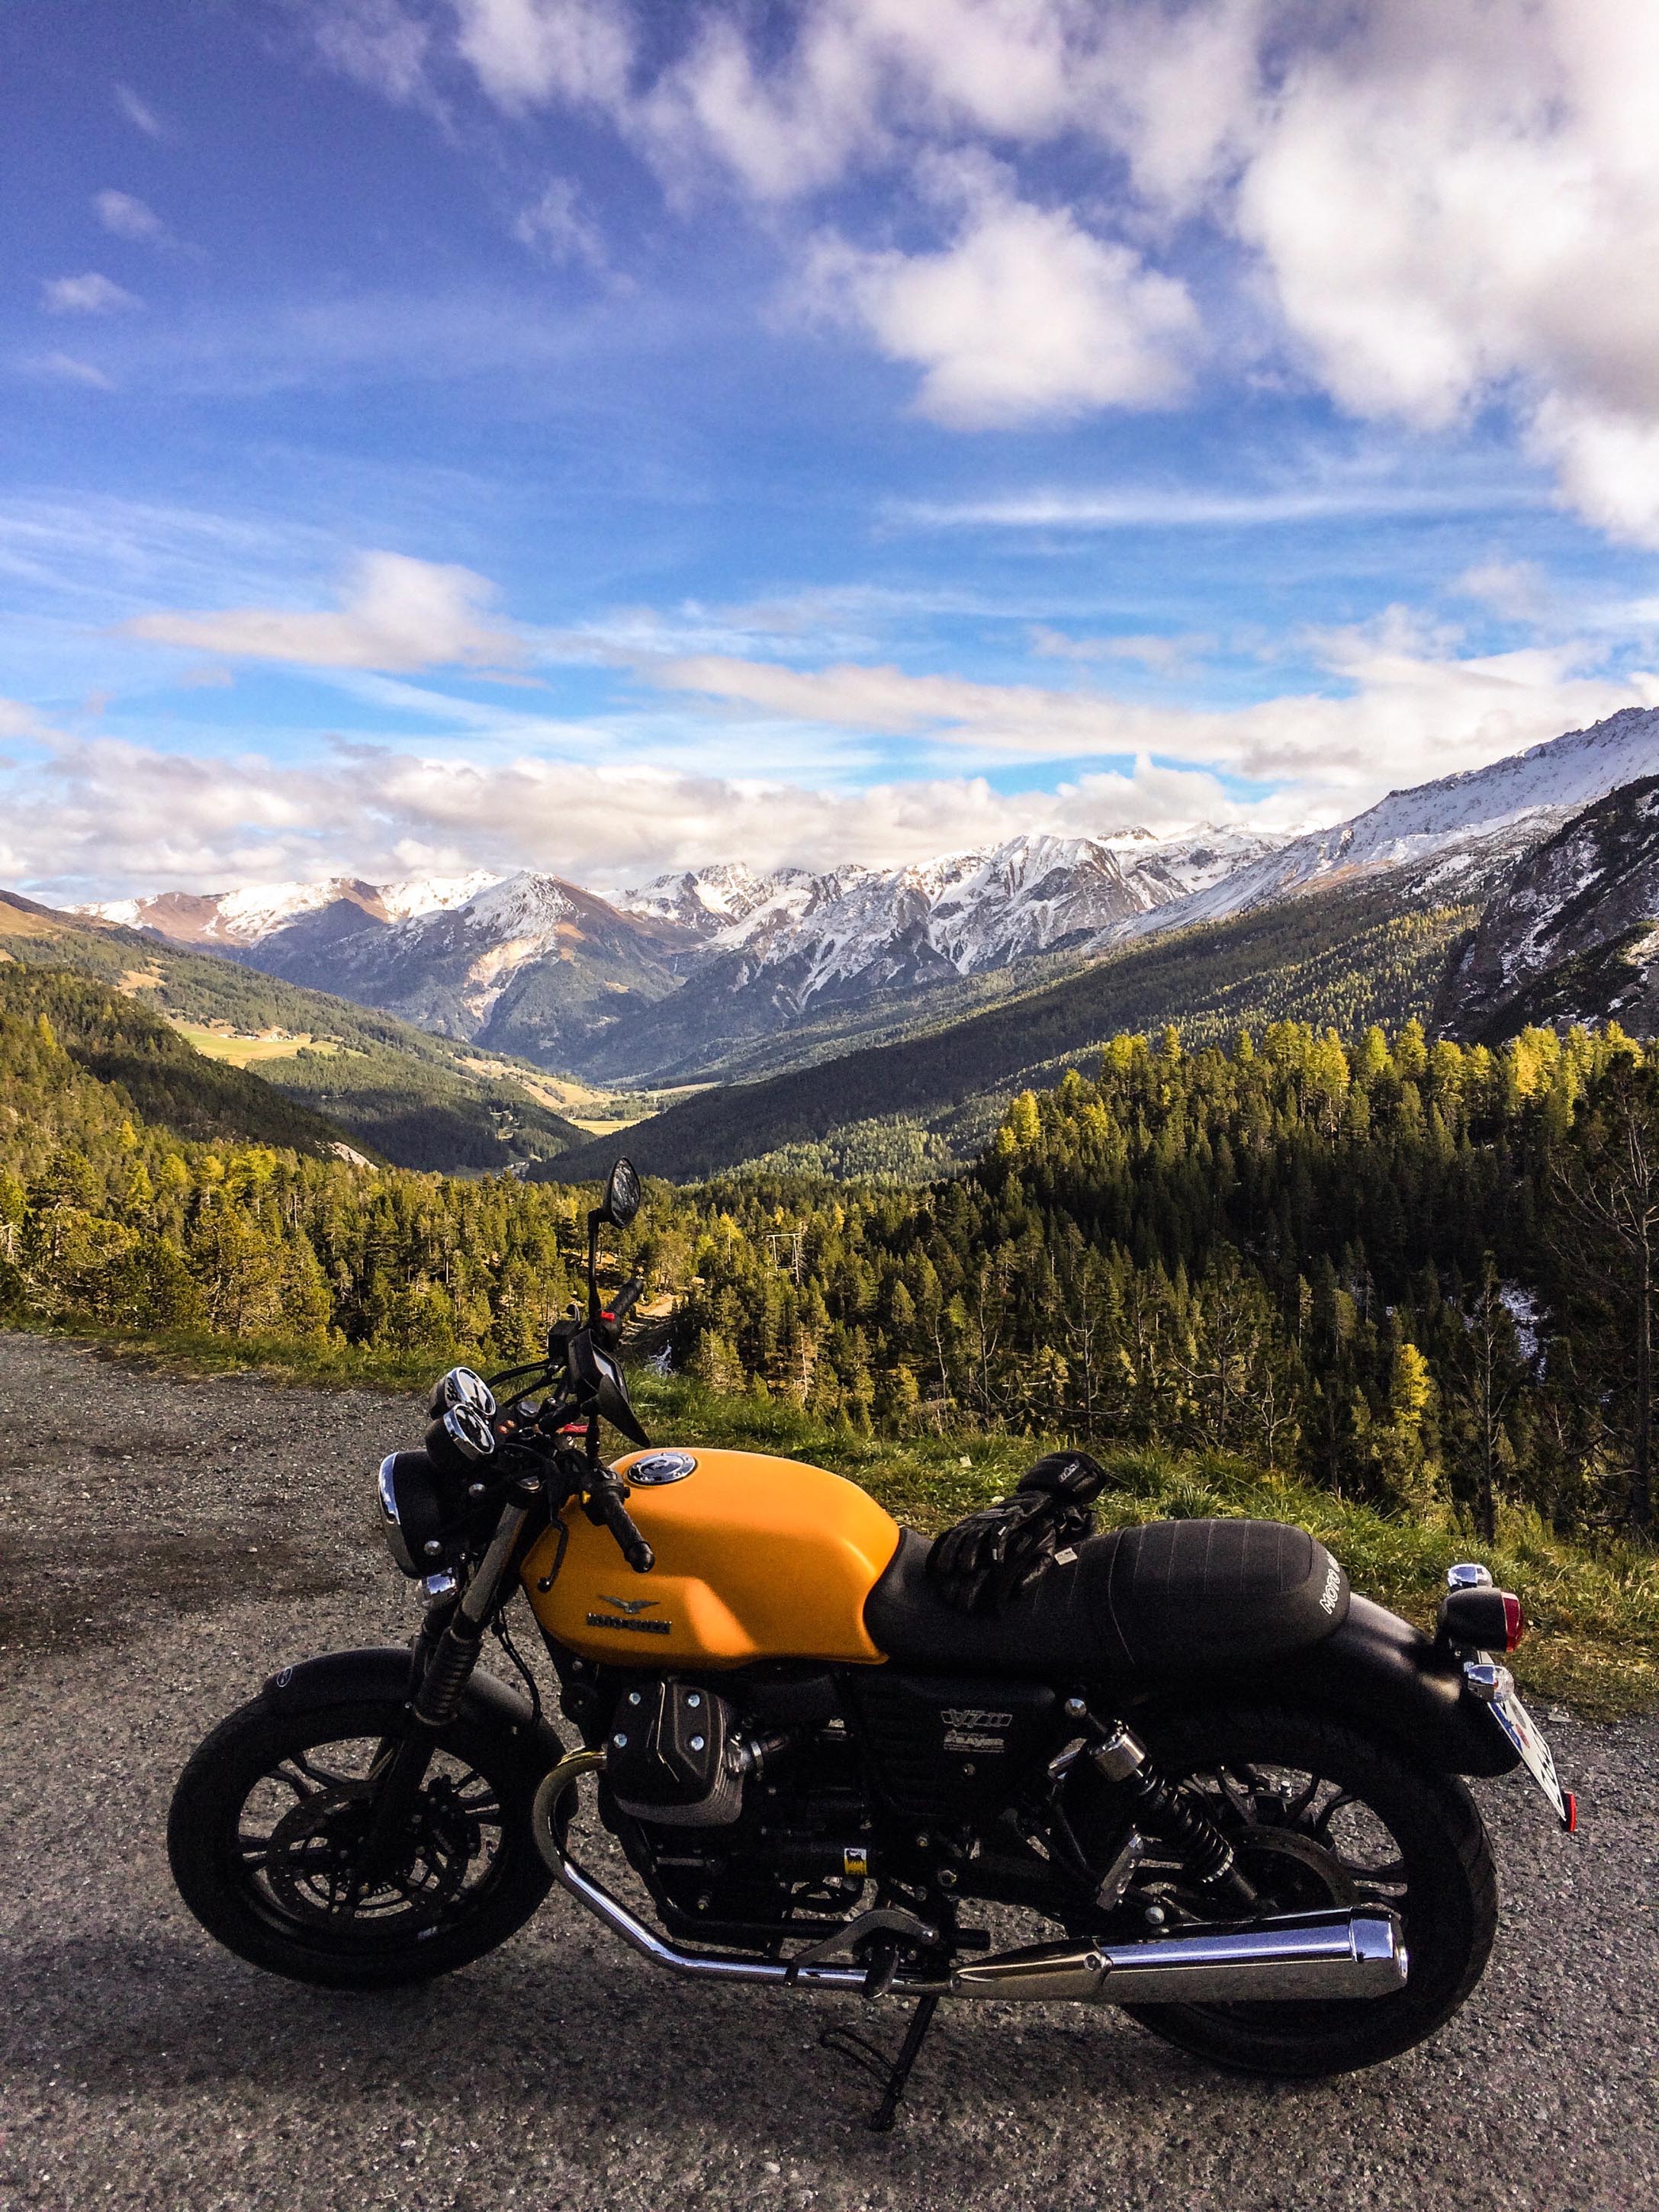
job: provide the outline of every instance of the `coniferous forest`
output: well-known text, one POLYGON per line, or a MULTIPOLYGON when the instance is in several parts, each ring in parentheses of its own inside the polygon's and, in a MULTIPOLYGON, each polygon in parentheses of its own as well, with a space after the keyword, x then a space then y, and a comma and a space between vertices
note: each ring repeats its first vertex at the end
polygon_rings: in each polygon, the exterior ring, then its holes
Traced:
MULTIPOLYGON (((1020 1093, 969 1171, 921 1189, 856 1188, 799 1177, 736 1176, 689 1190, 657 1183, 618 1263, 645 1271, 659 1297, 645 1339, 712 1389, 793 1404, 853 1435, 1011 1430, 1107 1444, 1219 1451, 1423 1523, 1491 1528, 1502 1506, 1528 1508, 1563 1534, 1652 1527, 1654 1271, 1659 1263, 1659 1061, 1617 1033, 1528 1031, 1498 1050, 1427 1042, 1418 1023, 1352 1040, 1285 1021, 1194 1052, 1176 1036, 1115 1037, 1091 1079, 1073 1070, 1052 1091, 1020 1093)), ((453 1179, 337 1158, 305 1127, 235 1127, 246 1100, 220 1097, 210 1116, 177 1065, 178 1037, 85 978, 13 967, 0 973, 0 1310, 15 1318, 294 1344, 428 1364, 525 1357, 579 1284, 587 1189, 497 1178, 453 1179)))

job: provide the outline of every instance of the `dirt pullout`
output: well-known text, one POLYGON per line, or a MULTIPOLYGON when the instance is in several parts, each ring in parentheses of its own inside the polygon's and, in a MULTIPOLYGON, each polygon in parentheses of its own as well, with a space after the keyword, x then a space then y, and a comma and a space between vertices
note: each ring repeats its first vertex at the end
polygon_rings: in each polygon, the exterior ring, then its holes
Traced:
POLYGON ((363 1535, 374 1462, 420 1423, 408 1401, 234 1382, 182 1382, 111 1366, 67 1346, 0 1337, 5 1512, 91 1616, 0 1659, 0 2201, 9 2212, 82 2212, 90 2205, 210 2212, 672 2212, 689 2205, 821 2212, 1645 2212, 1659 2204, 1659 2022, 1653 1899, 1659 1892, 1659 1721, 1550 1729, 1583 1811, 1579 1837, 1562 1838, 1529 1785, 1514 1778, 1479 1787, 1504 1881, 1504 1928, 1487 1976, 1462 2016, 1431 2045, 1370 2073, 1297 2089, 1221 2075, 1111 2014, 1066 2008, 944 2007, 893 2137, 864 2131, 872 2087, 817 2043, 835 2022, 895 2045, 900 2008, 686 1984, 665 1978, 560 1899, 491 1959, 422 1990, 360 1999, 301 1988, 261 1974, 215 1948, 173 1893, 162 1841, 168 1796, 189 1747, 270 1669, 313 1650, 406 1636, 414 1619, 406 1589, 363 1535), (85 1530, 112 1544, 157 1534, 202 1564, 185 1605, 156 1572, 135 1597, 116 1568, 80 1566, 85 1530), (264 1546, 291 1546, 283 1572, 317 1577, 312 1590, 279 1590, 264 1546))
POLYGON ((299 1389, 246 1376, 194 1381, 156 1373, 87 1344, 0 1332, 0 1651, 120 1643, 236 1595, 282 1595, 378 1584, 385 1553, 374 1528, 372 1472, 386 1451, 417 1441, 425 1422, 416 1401, 366 1391, 299 1389))

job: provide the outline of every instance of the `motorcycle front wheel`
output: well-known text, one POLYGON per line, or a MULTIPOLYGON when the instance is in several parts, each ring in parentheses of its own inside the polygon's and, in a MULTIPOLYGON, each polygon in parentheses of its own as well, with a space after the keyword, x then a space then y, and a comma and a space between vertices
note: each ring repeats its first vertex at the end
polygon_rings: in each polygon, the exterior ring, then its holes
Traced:
POLYGON ((501 1735, 463 1717, 436 1734, 431 1760, 404 1830, 390 1857, 366 1880, 361 1851, 373 1814, 378 1768, 404 1724, 401 1700, 368 1698, 313 1711, 276 1710, 258 1698, 230 1716, 205 1739, 186 1765, 173 1797, 167 1840, 174 1881, 186 1905, 209 1933, 244 1960, 294 1979, 336 1988, 378 1989, 423 1980, 476 1960, 513 1936, 543 1901, 552 1880, 532 1841, 529 1814, 537 1779, 501 1735))
MULTIPOLYGON (((1144 2027, 1194 2054, 1231 2069, 1284 2078, 1311 2078, 1362 2068, 1398 2055, 1431 2035, 1462 2006, 1480 1978, 1495 1937, 1498 1906, 1495 1869, 1479 1810, 1462 1781, 1414 1765, 1401 1749, 1328 1716, 1273 1707, 1188 1711, 1145 1730, 1161 1771, 1200 1805, 1232 1844, 1238 1863, 1269 1908, 1283 1913, 1382 1904, 1401 1914, 1408 1957, 1407 1980, 1399 1990, 1378 1998, 1128 2008, 1144 2027)), ((1214 1907, 1188 1887, 1177 1863, 1160 1870, 1154 1856, 1142 1864, 1134 1893, 1143 1904, 1162 1903, 1174 1921, 1214 1917, 1214 1907)))

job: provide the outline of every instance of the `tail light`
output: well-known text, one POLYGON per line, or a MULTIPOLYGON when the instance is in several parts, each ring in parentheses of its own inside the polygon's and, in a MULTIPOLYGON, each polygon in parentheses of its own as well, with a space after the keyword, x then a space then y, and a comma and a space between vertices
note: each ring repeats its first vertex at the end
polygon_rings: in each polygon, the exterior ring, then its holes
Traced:
POLYGON ((1521 1601, 1513 1594, 1493 1587, 1467 1584, 1451 1589, 1442 1601, 1437 1624, 1438 1638, 1448 1644, 1486 1650, 1515 1651, 1525 1635, 1527 1625, 1521 1601))

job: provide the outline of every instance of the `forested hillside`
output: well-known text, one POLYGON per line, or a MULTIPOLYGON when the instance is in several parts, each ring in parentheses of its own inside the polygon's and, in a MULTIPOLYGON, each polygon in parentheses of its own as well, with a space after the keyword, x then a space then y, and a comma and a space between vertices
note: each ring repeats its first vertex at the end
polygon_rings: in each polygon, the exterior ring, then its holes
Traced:
POLYGON ((10 1024, 45 1022, 73 1067, 96 1085, 118 1085, 123 1098, 137 1115, 178 1135, 200 1139, 228 1138, 292 1148, 322 1158, 336 1153, 345 1145, 345 1131, 333 1121, 234 1066, 204 1057, 173 1029, 138 1002, 67 973, 7 963, 0 965, 0 1015, 10 1024))
MULTIPOLYGON (((1410 1021, 1391 1040, 1372 1027, 1353 1044, 1291 1022, 1200 1051, 1126 1035, 1045 1096, 1019 1093, 975 1169, 927 1190, 841 1188, 821 1180, 747 1176, 689 1192, 659 1183, 617 1257, 673 1296, 672 1358, 708 1387, 794 1406, 855 1434, 1009 1430, 1127 1446, 1226 1451, 1431 1526, 1462 1512, 1489 1526, 1504 1498, 1564 1530, 1651 1523, 1653 1237, 1659 1237, 1659 1059, 1617 1035, 1529 1031, 1499 1050, 1430 1043, 1410 1021)), ((136 1028, 129 1002, 83 982, 0 971, 0 1312, 302 1346, 318 1363, 370 1352, 436 1369, 459 1355, 499 1362, 528 1354, 580 1281, 586 1190, 497 1177, 465 1181, 374 1168, 286 1146, 179 1134, 167 1045, 136 1028)))
POLYGON ((1498 1052, 1426 1042, 1414 1020, 1391 1043, 1373 1027, 1352 1047, 1296 1023, 1190 1054, 1176 1035, 1114 1039, 1091 1081, 1073 1072, 1053 1092, 1017 1096, 984 1159, 968 1175, 927 1191, 805 1195, 799 1185, 733 1182, 713 1188, 678 1341, 692 1370, 725 1388, 756 1381, 864 1425, 977 1421, 1112 1441, 1227 1449, 1423 1520, 1462 1507, 1490 1528, 1495 1495, 1509 1494, 1567 1527, 1651 1522, 1653 1238, 1659 1237, 1659 1079, 1654 1058, 1618 1035, 1528 1031, 1498 1052))
POLYGON ((490 1171, 550 1158, 585 1139, 585 1133, 546 1106, 520 1082, 483 1075, 467 1066, 467 1048, 428 1035, 386 1015, 292 985, 231 961, 181 950, 145 932, 108 925, 88 925, 0 890, 0 951, 21 962, 78 972, 119 989, 175 1021, 252 1036, 275 1031, 301 1040, 288 1056, 262 1059, 252 1083, 325 1115, 356 1146, 405 1167, 490 1171))
MULTIPOLYGON (((921 1180, 977 1152, 1010 1095, 1024 1083, 1054 1081, 1118 1032, 1175 1026, 1189 1048, 1225 1038, 1242 1025, 1295 1018, 1354 1036, 1372 1022, 1391 1026, 1429 1012, 1449 947, 1475 916, 1456 904, 1423 909, 1386 881, 1325 891, 1107 956, 1065 980, 932 1032, 755 1083, 704 1091, 629 1131, 629 1150, 643 1170, 676 1179, 702 1177, 759 1158, 786 1170, 921 1180)), ((603 1147, 574 1148, 545 1171, 562 1179, 602 1173, 603 1147)))

